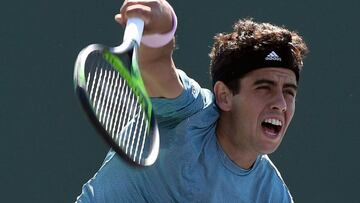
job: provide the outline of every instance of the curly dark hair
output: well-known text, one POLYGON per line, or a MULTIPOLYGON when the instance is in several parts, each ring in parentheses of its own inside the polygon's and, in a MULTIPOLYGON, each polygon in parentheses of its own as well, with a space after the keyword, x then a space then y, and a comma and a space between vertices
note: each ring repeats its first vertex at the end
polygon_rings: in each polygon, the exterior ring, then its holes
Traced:
MULTIPOLYGON (((231 67, 231 69, 241 68, 243 67, 237 67, 237 60, 239 60, 239 56, 249 52, 251 54, 264 49, 271 49, 277 47, 290 47, 287 52, 291 52, 290 57, 295 71, 300 72, 303 65, 303 59, 307 53, 308 49, 304 41, 300 35, 293 31, 290 31, 284 27, 275 26, 269 23, 259 23, 255 22, 251 19, 242 19, 235 23, 233 27, 233 32, 229 33, 219 33, 214 38, 214 43, 211 51, 209 55, 211 59, 210 66, 210 71, 213 82, 214 85, 217 80, 223 81, 234 93, 238 93, 239 89, 239 84, 238 79, 243 77, 245 75, 241 75, 234 80, 227 81, 226 79, 217 79, 219 74, 223 74, 225 67, 223 66, 231 67)), ((232 76, 224 76, 228 78, 232 76)))

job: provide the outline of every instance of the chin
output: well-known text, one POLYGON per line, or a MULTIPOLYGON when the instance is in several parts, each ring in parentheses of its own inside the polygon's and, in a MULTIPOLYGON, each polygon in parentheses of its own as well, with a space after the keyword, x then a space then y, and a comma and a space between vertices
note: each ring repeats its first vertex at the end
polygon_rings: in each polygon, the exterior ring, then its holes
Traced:
POLYGON ((260 150, 259 150, 261 154, 270 154, 274 152, 278 149, 279 146, 281 141, 277 143, 272 142, 270 143, 264 143, 261 147, 260 145, 260 150))
POLYGON ((258 146, 259 147, 259 151, 263 154, 270 154, 276 151, 280 145, 282 141, 284 134, 285 133, 279 132, 277 135, 273 136, 268 135, 264 133, 263 135, 262 133, 262 137, 258 146))
POLYGON ((276 151, 277 147, 273 149, 269 149, 263 150, 262 154, 271 154, 276 151))

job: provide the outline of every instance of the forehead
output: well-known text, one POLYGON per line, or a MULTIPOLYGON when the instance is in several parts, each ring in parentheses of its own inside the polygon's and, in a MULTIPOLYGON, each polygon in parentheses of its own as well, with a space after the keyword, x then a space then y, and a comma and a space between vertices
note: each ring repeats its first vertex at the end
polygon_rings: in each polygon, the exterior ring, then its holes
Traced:
POLYGON ((285 83, 290 83, 297 84, 296 77, 295 73, 291 70, 286 68, 270 67, 266 67, 268 68, 262 68, 254 70, 245 75, 244 79, 246 78, 250 80, 266 79, 280 82, 285 83))

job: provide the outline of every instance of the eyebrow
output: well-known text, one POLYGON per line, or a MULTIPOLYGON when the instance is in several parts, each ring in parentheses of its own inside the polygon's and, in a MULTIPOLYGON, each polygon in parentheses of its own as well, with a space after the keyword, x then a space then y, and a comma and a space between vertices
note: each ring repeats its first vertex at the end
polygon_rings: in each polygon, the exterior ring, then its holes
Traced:
MULTIPOLYGON (((254 86, 266 84, 268 85, 275 86, 276 84, 276 82, 272 80, 266 79, 260 79, 256 80, 253 84, 254 86)), ((295 90, 299 89, 298 88, 298 86, 296 84, 292 83, 285 83, 283 87, 286 88, 291 88, 295 90)))
POLYGON ((299 87, 295 84, 291 83, 286 83, 284 86, 284 88, 291 88, 295 90, 295 92, 298 88, 299 87))

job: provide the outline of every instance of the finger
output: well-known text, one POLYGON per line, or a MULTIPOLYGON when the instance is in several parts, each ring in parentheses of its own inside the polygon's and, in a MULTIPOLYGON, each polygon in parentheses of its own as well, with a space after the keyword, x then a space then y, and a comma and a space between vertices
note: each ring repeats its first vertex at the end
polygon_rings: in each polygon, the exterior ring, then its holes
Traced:
POLYGON ((125 8, 127 4, 128 6, 128 0, 124 0, 124 2, 120 8, 119 12, 120 10, 120 14, 122 10, 123 11, 125 8))
POLYGON ((138 3, 142 2, 140 3, 145 3, 152 4, 147 1, 140 0, 125 0, 125 1, 121 8, 120 9, 120 13, 115 15, 114 17, 115 21, 122 25, 125 25, 127 21, 128 18, 133 17, 138 17, 144 20, 144 23, 147 24, 149 23, 151 14, 151 7, 141 4, 138 3))
POLYGON ((137 5, 132 5, 127 7, 125 11, 121 14, 121 18, 120 19, 124 21, 127 21, 128 18, 133 17, 138 17, 144 20, 144 23, 147 24, 149 23, 151 15, 151 8, 147 6, 143 5, 135 4, 137 5))
POLYGON ((124 25, 126 21, 124 19, 122 16, 122 14, 116 14, 114 17, 115 21, 120 24, 123 25, 124 25))
POLYGON ((159 2, 156 0, 125 0, 121 8, 120 9, 120 14, 123 10, 124 12, 127 8, 127 7, 135 5, 142 5, 146 6, 151 7, 159 6, 159 2))

